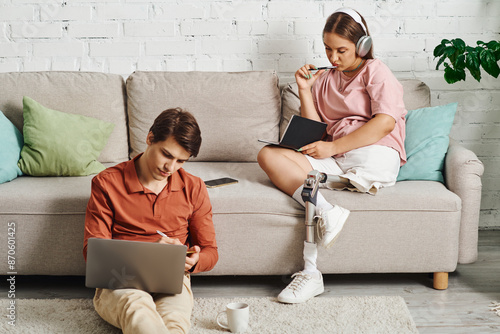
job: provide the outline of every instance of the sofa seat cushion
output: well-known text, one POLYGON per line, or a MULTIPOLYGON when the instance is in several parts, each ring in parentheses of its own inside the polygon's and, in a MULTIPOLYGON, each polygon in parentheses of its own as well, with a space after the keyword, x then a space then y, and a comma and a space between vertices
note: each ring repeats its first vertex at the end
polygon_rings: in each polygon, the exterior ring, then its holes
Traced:
MULTIPOLYGON (((205 180, 228 176, 240 181, 236 184, 208 189, 209 194, 213 207, 214 214, 245 213, 268 213, 274 215, 287 215, 300 216, 304 215, 304 209, 294 200, 277 189, 269 180, 267 176, 256 163, 222 163, 200 162, 187 162, 184 168, 189 172, 200 177, 205 180)), ((450 191, 440 182, 428 181, 405 181, 397 183, 394 187, 382 188, 376 196, 345 191, 337 191, 322 189, 321 192, 329 202, 340 205, 354 212, 359 211, 426 211, 459 212, 461 208, 461 202, 459 197, 450 191)))
MULTIPOLYGON (((214 214, 263 214, 293 216, 304 216, 304 209, 297 202, 276 188, 256 163, 232 163, 188 162, 184 168, 189 172, 206 180, 228 176, 239 180, 237 184, 208 189, 214 214)), ((14 214, 84 214, 90 193, 92 175, 79 177, 38 177, 22 176, 8 183, 0 185, 0 212, 14 214)), ((427 181, 402 181, 391 187, 381 189, 375 196, 344 191, 337 191, 322 189, 322 193, 328 201, 354 211, 416 211, 455 212, 461 209, 460 197, 449 191, 441 182, 427 181)))
MULTIPOLYGON (((352 210, 349 222, 344 228, 341 237, 329 251, 320 249, 318 264, 322 273, 454 271, 457 261, 461 202, 457 196, 446 189, 442 183, 431 181, 402 181, 393 187, 381 189, 376 196, 342 191, 320 190, 328 200, 352 210)), ((208 190, 213 207, 213 217, 221 256, 216 267, 204 275, 288 275, 303 268, 302 248, 298 247, 304 240, 304 210, 297 202, 274 187, 257 163, 234 163, 188 162, 183 168, 205 180, 228 176, 238 179, 239 183, 208 190)), ((92 176, 76 177, 40 177, 22 176, 10 182, 0 185, 0 220, 6 229, 7 222, 16 222, 20 235, 25 236, 16 253, 24 260, 19 262, 19 273, 34 275, 85 275, 85 265, 81 251, 85 211, 89 196, 92 176)))
MULTIPOLYGON (((90 196, 91 186, 91 180, 95 175, 88 176, 54 177, 43 177, 21 176, 10 182, 0 185, 0 213, 7 214, 13 215, 18 214, 36 215, 55 214, 71 214, 84 215, 86 210, 86 206, 90 196)), ((104 167, 109 167, 115 164, 107 163, 104 167)))
MULTIPOLYGON (((320 248, 318 259, 319 269, 324 273, 413 272, 454 271, 457 263, 461 199, 446 189, 442 183, 433 181, 403 181, 393 187, 382 189, 375 196, 345 191, 321 190, 327 200, 350 209, 351 215, 339 238, 332 248, 326 251, 320 248)), ((256 163, 227 163, 187 162, 184 169, 207 180, 227 176, 239 179, 238 183, 208 190, 213 207, 213 216, 220 256, 218 264, 207 275, 288 275, 303 268, 302 245, 305 236, 304 209, 294 200, 277 189, 256 163)))
POLYGON ((19 177, 11 182, 0 185, 0 211, 3 214, 31 214, 35 215, 54 214, 85 214, 86 205, 90 196, 91 180, 94 175, 89 176, 69 177, 39 177, 25 176, 19 177))

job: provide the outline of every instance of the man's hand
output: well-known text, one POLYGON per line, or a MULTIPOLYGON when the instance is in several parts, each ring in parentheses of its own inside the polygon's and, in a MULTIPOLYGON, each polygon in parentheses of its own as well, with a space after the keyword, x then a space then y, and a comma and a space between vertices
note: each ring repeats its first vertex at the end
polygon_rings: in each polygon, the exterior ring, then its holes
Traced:
MULTIPOLYGON (((199 259, 199 254, 201 250, 202 249, 198 246, 196 245, 188 249, 188 251, 194 251, 194 253, 188 254, 186 257, 185 267, 185 271, 189 271, 190 270, 198 263, 199 259)), ((162 236, 157 242, 159 243, 177 245, 183 245, 177 238, 173 238, 162 236)))
POLYGON ((192 247, 187 250, 194 251, 194 253, 188 254, 187 258, 186 256, 185 271, 189 271, 197 264, 199 260, 199 256, 201 249, 199 246, 196 245, 192 247))
POLYGON ((171 238, 167 236, 163 236, 156 242, 165 244, 180 245, 184 245, 176 238, 171 238))

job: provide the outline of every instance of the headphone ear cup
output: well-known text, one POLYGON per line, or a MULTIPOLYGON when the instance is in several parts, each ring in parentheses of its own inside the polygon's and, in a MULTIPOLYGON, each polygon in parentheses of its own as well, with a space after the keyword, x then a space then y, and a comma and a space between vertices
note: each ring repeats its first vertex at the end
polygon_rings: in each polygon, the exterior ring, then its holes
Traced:
POLYGON ((356 52, 358 56, 363 57, 369 52, 372 46, 372 40, 371 36, 365 35, 366 36, 362 36, 358 41, 356 47, 356 52))

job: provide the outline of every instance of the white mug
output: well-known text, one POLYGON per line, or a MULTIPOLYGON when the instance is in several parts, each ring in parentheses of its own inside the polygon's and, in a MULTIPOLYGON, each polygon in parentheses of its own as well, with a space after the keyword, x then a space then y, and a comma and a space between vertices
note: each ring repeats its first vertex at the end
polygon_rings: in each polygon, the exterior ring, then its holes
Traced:
POLYGON ((230 303, 226 305, 226 310, 219 313, 217 317, 217 322, 219 326, 225 329, 229 329, 232 333, 239 333, 244 332, 247 330, 249 322, 249 305, 245 303, 230 303), (227 324, 223 324, 219 319, 224 312, 227 316, 227 324))

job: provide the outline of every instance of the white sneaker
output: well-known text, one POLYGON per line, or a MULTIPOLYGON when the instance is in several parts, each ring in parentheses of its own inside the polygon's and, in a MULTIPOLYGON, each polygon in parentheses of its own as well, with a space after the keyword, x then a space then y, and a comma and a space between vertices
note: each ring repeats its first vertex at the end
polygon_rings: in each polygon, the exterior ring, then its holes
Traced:
POLYGON ((344 225, 351 211, 336 205, 332 209, 320 213, 320 218, 317 223, 318 230, 318 234, 320 239, 320 245, 326 248, 330 248, 333 244, 338 236, 344 225))
POLYGON ((323 278, 319 271, 319 279, 314 278, 310 275, 304 272, 300 271, 292 275, 293 280, 278 296, 278 301, 284 303, 302 303, 324 292, 323 278))

